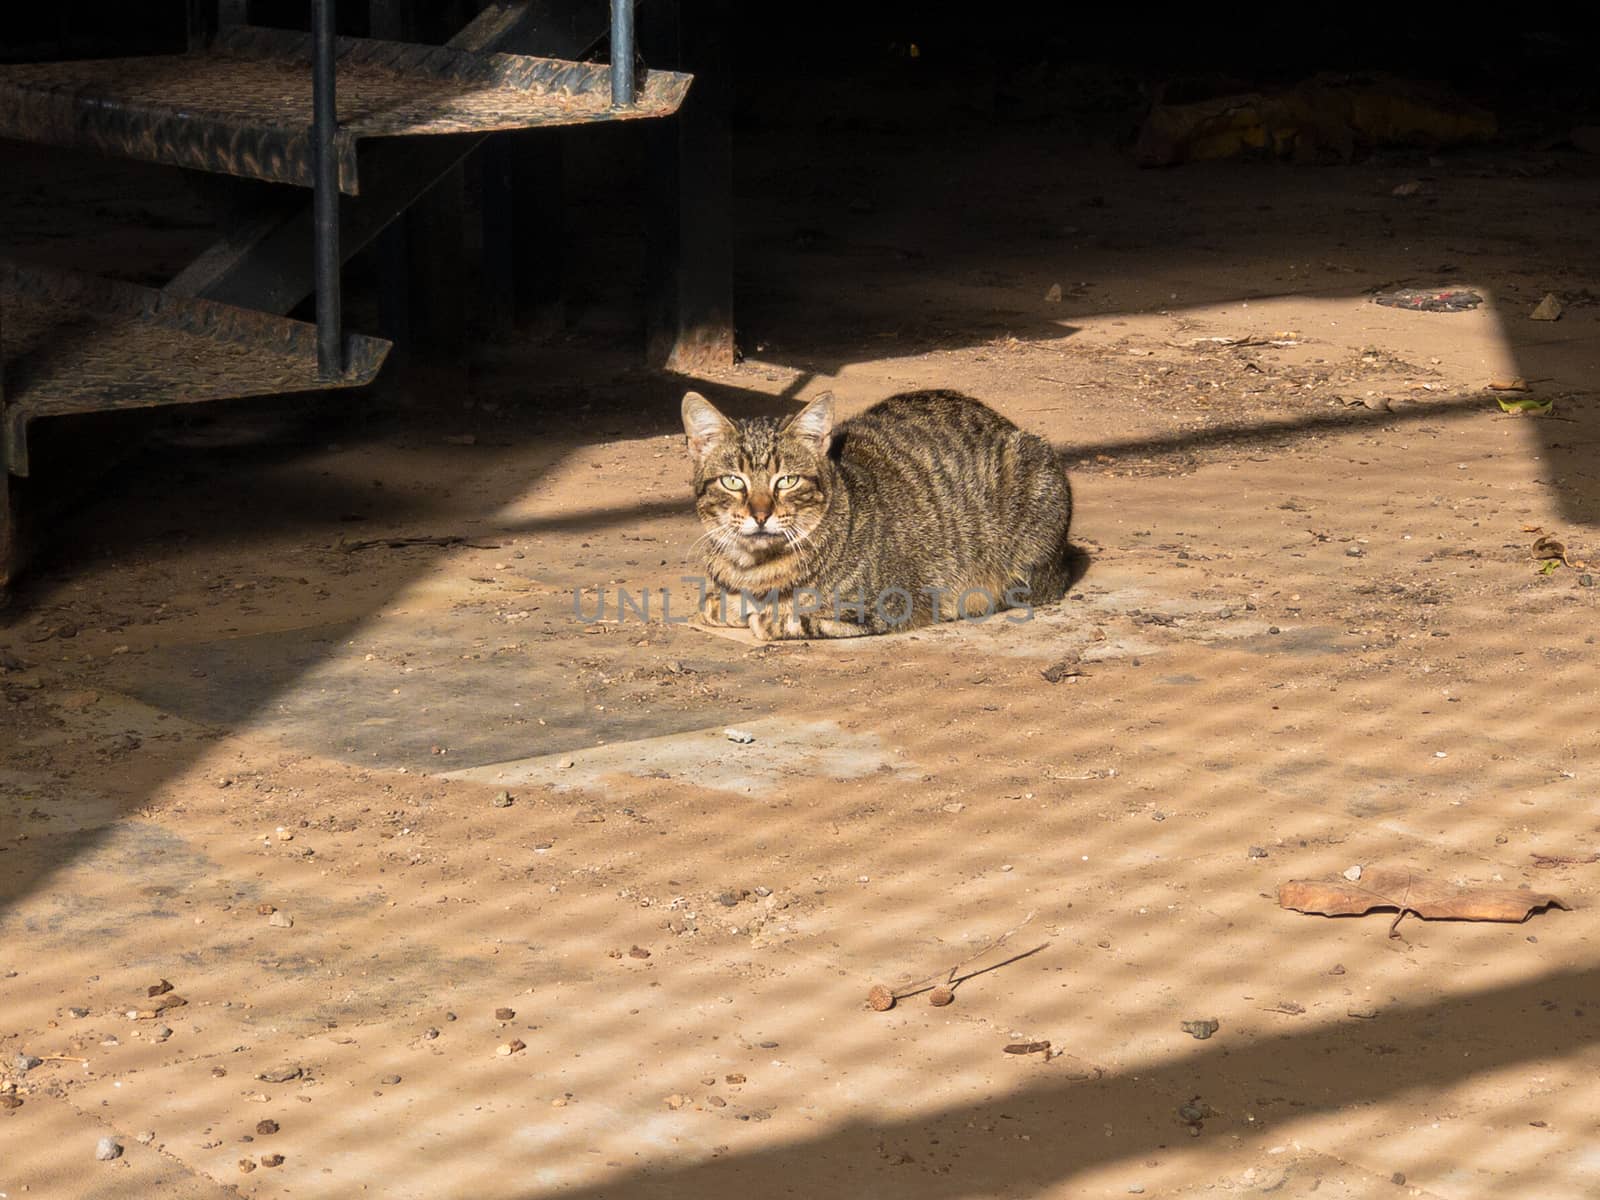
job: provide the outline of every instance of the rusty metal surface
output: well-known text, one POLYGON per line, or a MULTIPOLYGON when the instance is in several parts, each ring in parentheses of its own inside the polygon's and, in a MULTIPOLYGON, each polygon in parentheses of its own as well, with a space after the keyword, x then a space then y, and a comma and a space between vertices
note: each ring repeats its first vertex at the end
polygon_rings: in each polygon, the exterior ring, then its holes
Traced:
MULTIPOLYGON (((180 55, 0 66, 0 136, 86 149, 231 175, 303 186, 311 186, 311 35, 249 26, 226 30, 204 51, 180 55)), ((673 72, 648 72, 639 83, 637 104, 627 109, 611 108, 609 66, 505 54, 476 54, 448 48, 343 37, 338 53, 338 186, 347 194, 358 193, 357 144, 362 138, 468 133, 667 116, 680 107, 691 77, 673 72)))
POLYGON ((345 340, 345 373, 331 380, 318 375, 315 326, 208 301, 179 298, 136 285, 32 267, 0 263, 0 327, 4 332, 4 443, 10 472, 28 474, 27 425, 36 418, 358 386, 372 382, 391 346, 386 341, 354 334, 345 340))

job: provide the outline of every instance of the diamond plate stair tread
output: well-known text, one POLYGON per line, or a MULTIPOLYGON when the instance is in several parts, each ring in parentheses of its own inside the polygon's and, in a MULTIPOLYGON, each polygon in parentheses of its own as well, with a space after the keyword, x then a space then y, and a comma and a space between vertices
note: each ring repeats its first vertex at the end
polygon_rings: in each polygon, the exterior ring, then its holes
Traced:
POLYGON ((333 380, 318 376, 315 326, 209 301, 176 298, 142 286, 29 266, 0 263, 0 343, 4 356, 3 417, 7 457, 14 474, 27 474, 26 425, 36 418, 242 397, 360 386, 373 381, 390 347, 389 342, 360 335, 346 337, 346 372, 333 380))
MULTIPOLYGON (((207 50, 179 55, 0 66, 0 137, 86 149, 242 177, 311 187, 311 36, 290 31, 238 26, 223 32, 207 50)), ((647 72, 639 83, 635 107, 611 109, 609 66, 505 54, 474 54, 450 48, 341 37, 337 66, 337 154, 340 191, 358 193, 357 143, 363 138, 463 134, 671 115, 682 103, 692 77, 672 72, 647 72)))

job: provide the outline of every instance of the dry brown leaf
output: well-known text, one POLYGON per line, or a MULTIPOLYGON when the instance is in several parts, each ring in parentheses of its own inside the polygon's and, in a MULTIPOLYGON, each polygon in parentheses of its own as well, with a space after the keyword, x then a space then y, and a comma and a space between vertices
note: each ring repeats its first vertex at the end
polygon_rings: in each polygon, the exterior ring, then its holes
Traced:
POLYGON ((1046 1040, 1032 1042, 1008 1044, 1003 1049, 1003 1053, 1020 1055, 1044 1052, 1049 1053, 1052 1044, 1046 1040))
POLYGON ((1558 539, 1546 536, 1537 540, 1533 548, 1534 557, 1544 559, 1558 559, 1565 564, 1567 560, 1567 550, 1565 544, 1558 539))
POLYGON ((1490 380, 1487 386, 1489 390, 1503 392, 1528 392, 1532 390, 1526 380, 1519 378, 1490 380))
POLYGON ((1324 915, 1360 915, 1378 909, 1398 909, 1389 936, 1398 936, 1395 929, 1408 912, 1424 919, 1446 919, 1521 922, 1534 912, 1549 907, 1568 909, 1563 901, 1552 895, 1519 888, 1460 886, 1426 876, 1408 868, 1380 868, 1366 868, 1357 882, 1338 877, 1331 880, 1291 880, 1279 886, 1278 899, 1281 907, 1305 913, 1324 915))
POLYGON ((1533 866, 1537 868, 1552 868, 1568 865, 1584 865, 1596 863, 1600 863, 1600 852, 1579 856, 1548 855, 1535 852, 1531 854, 1534 860, 1533 866))
POLYGON ((1569 558, 1566 544, 1557 538, 1546 536, 1537 540, 1533 548, 1534 558, 1545 560, 1557 560, 1567 567, 1577 569, 1585 569, 1588 565, 1585 561, 1569 558))

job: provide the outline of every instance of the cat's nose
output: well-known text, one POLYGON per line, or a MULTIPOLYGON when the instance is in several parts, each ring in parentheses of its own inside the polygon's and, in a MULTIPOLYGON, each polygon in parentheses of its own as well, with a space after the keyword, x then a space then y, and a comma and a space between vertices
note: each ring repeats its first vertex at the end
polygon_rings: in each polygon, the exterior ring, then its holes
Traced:
POLYGON ((752 506, 750 510, 750 515, 758 526, 764 526, 771 515, 772 511, 771 507, 760 507, 752 506))

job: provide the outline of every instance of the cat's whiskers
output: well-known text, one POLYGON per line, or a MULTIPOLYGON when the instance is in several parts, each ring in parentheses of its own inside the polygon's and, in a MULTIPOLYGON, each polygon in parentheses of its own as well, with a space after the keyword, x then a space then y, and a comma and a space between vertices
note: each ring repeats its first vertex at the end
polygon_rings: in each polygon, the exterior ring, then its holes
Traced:
POLYGON ((814 548, 806 544, 809 537, 809 531, 805 534, 796 534, 792 528, 783 528, 782 532, 788 547, 803 569, 810 570, 810 550, 814 548))
POLYGON ((803 558, 807 555, 809 540, 816 527, 803 533, 796 533, 791 525, 783 531, 788 539, 790 547, 803 558))
POLYGON ((700 535, 688 548, 686 554, 692 554, 703 544, 711 542, 713 538, 718 537, 718 530, 710 529, 700 535))
POLYGON ((708 529, 690 545, 686 553, 691 554, 704 543, 709 545, 710 549, 716 553, 727 554, 733 542, 734 531, 724 526, 716 526, 708 529))

